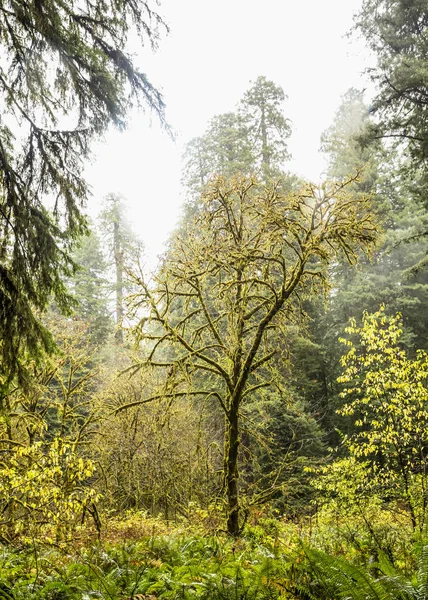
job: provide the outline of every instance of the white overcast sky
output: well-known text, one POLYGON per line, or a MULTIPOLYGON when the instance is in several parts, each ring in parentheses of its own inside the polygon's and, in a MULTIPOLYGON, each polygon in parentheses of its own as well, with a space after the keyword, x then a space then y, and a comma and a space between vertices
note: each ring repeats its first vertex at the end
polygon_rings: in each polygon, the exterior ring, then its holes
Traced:
POLYGON ((159 10, 172 30, 168 36, 162 36, 158 51, 153 55, 148 49, 143 52, 141 68, 163 93, 167 108, 167 119, 177 134, 176 142, 172 141, 149 114, 132 114, 126 132, 111 131, 95 149, 96 161, 86 172, 94 193, 91 214, 108 192, 122 193, 128 200, 130 222, 145 244, 149 262, 153 265, 177 219, 183 198, 180 186, 181 156, 185 143, 204 132, 208 122, 214 115, 233 110, 242 95, 260 74, 281 85, 288 97, 284 108, 286 116, 291 119, 293 132, 289 144, 293 159, 286 168, 314 181, 321 180, 324 163, 318 152, 321 133, 331 124, 343 94, 351 87, 367 88, 369 84, 363 72, 368 65, 369 58, 362 41, 345 37, 353 22, 353 16, 360 8, 362 0, 230 0, 162 0, 159 10))

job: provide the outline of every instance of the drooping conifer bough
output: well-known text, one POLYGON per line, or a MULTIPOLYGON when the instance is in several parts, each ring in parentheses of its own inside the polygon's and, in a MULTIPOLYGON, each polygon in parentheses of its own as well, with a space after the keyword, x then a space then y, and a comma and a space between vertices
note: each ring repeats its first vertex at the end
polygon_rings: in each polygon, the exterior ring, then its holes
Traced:
POLYGON ((23 355, 35 357, 51 345, 50 336, 40 323, 37 315, 52 297, 62 311, 70 307, 62 277, 74 269, 69 253, 73 240, 86 228, 82 208, 88 196, 88 186, 82 175, 83 166, 89 155, 91 142, 112 124, 123 128, 128 107, 134 102, 153 110, 164 123, 164 105, 161 96, 145 75, 137 70, 128 50, 130 40, 139 39, 153 46, 157 44, 159 28, 166 27, 161 18, 148 3, 140 0, 0 0, 0 326, 0 385, 21 372, 23 355))

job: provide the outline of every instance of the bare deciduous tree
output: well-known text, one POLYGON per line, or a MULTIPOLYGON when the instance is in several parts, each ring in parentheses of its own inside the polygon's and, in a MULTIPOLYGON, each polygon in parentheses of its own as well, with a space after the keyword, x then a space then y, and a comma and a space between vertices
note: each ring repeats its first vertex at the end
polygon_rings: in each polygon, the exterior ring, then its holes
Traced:
MULTIPOLYGON (((341 251, 351 263, 356 260, 356 250, 361 247, 367 250, 375 240, 376 230, 369 213, 366 199, 351 197, 344 184, 325 185, 321 188, 309 185, 299 193, 284 196, 277 185, 263 186, 255 179, 237 178, 229 180, 218 178, 212 182, 202 201, 203 208, 185 233, 175 239, 162 268, 152 284, 148 284, 141 275, 135 277, 140 289, 132 301, 134 315, 141 315, 134 331, 143 349, 144 356, 135 367, 163 369, 165 376, 163 386, 155 395, 145 398, 145 403, 161 396, 173 400, 181 397, 212 398, 219 404, 225 415, 224 478, 228 509, 227 530, 233 536, 239 535, 241 528, 238 467, 238 451, 240 439, 240 412, 244 403, 258 390, 275 384, 269 368, 280 349, 282 325, 287 324, 299 308, 300 300, 315 288, 327 286, 327 267, 341 251)), ((128 402, 121 409, 135 405, 128 402)))

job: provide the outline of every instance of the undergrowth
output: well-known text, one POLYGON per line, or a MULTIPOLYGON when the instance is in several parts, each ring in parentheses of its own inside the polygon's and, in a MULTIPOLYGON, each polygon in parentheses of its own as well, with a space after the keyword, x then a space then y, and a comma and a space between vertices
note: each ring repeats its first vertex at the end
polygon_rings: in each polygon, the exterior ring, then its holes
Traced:
POLYGON ((255 547, 242 541, 238 544, 216 538, 171 536, 149 537, 139 542, 124 543, 117 545, 96 545, 72 555, 63 553, 56 549, 3 550, 0 556, 0 569, 1 575, 0 598, 26 599, 73 600, 141 598, 184 599, 197 598, 202 600, 221 599, 227 600, 248 599, 260 600, 282 598, 287 566, 283 556, 275 556, 270 548, 255 547))
POLYGON ((367 549, 357 554, 355 548, 334 556, 327 547, 314 549, 314 544, 319 538, 309 530, 259 513, 247 526, 242 537, 236 540, 187 524, 173 526, 158 520, 146 518, 144 514, 134 514, 121 521, 111 518, 101 541, 83 528, 74 539, 59 545, 24 544, 0 547, 0 600, 170 600, 264 600, 297 599, 330 600, 352 598, 395 600, 399 598, 427 598, 422 589, 426 584, 425 574, 428 570, 428 552, 425 544, 411 545, 403 561, 403 556, 392 559, 381 553, 367 555, 367 549), (357 595, 362 589, 362 582, 367 582, 365 596, 357 595), (367 595, 369 589, 377 590, 382 595, 367 595), (398 587, 409 595, 396 596, 398 587))

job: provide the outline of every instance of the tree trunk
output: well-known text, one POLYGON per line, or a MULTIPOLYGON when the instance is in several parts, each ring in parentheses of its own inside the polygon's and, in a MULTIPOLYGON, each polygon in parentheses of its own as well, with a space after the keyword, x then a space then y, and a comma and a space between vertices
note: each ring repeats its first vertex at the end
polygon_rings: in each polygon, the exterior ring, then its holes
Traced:
POLYGON ((227 432, 226 459, 225 463, 226 471, 226 482, 228 509, 227 528, 228 533, 234 537, 238 537, 240 533, 239 520, 239 503, 238 480, 238 449, 239 445, 238 412, 238 405, 236 404, 231 407, 228 415, 227 426, 227 432))
POLYGON ((267 130, 265 110, 264 104, 262 104, 261 111, 261 125, 260 125, 262 141, 262 168, 265 175, 269 172, 270 166, 270 158, 268 145, 267 130))
POLYGON ((115 220, 114 227, 114 253, 116 276, 116 322, 117 330, 115 334, 115 338, 119 344, 123 344, 123 336, 122 323, 124 315, 123 302, 123 273, 124 269, 123 260, 123 250, 120 238, 119 226, 119 222, 115 220))

